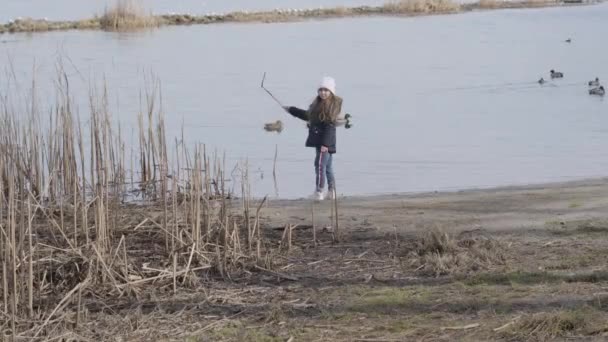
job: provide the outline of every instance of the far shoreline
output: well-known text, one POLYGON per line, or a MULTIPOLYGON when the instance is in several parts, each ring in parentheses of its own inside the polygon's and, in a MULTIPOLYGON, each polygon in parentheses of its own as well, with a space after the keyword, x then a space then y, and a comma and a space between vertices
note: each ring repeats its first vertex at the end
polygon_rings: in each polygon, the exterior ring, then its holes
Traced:
POLYGON ((468 13, 476 11, 483 11, 507 9, 524 9, 585 6, 601 4, 603 0, 591 2, 585 2, 576 0, 560 1, 533 0, 515 1, 481 0, 473 3, 459 4, 446 0, 410 0, 400 2, 390 3, 380 6, 339 7, 311 9, 284 9, 280 10, 251 12, 247 11, 239 11, 222 14, 193 15, 187 14, 168 14, 139 17, 129 14, 124 18, 108 18, 104 16, 97 16, 88 19, 60 21, 50 21, 43 19, 20 18, 0 25, 0 34, 46 32, 57 31, 80 30, 126 31, 156 28, 166 26, 203 25, 230 23, 273 23, 300 22, 308 20, 315 20, 362 17, 412 17, 468 13))

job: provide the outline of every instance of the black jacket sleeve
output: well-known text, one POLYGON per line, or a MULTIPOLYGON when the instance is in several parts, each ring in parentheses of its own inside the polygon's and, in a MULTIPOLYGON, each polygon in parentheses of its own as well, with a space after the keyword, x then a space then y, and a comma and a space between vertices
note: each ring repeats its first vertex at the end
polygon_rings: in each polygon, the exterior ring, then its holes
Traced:
POLYGON ((288 112, 295 117, 305 121, 309 121, 310 118, 309 117, 308 111, 295 107, 291 106, 293 107, 289 107, 288 112))

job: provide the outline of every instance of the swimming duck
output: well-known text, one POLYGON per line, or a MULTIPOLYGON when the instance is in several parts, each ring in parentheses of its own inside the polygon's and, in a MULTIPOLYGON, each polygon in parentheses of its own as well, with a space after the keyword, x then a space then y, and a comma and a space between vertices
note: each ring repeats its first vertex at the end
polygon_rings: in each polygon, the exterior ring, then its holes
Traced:
POLYGON ((543 84, 547 81, 543 80, 545 79, 541 77, 538 81, 538 83, 542 85, 543 84))
POLYGON ((552 78, 563 78, 563 76, 564 76, 562 72, 557 72, 552 69, 553 70, 550 70, 551 79, 552 78))
POLYGON ((599 86, 599 87, 589 90, 589 94, 592 95, 604 96, 605 94, 605 90, 603 86, 599 86))
POLYGON ((264 129, 269 132, 274 132, 272 131, 279 133, 283 130, 283 124, 281 120, 277 120, 276 122, 272 123, 268 123, 264 125, 264 129))
POLYGON ((590 86, 594 86, 596 87, 600 85, 599 78, 596 77, 595 80, 589 81, 588 84, 590 86))

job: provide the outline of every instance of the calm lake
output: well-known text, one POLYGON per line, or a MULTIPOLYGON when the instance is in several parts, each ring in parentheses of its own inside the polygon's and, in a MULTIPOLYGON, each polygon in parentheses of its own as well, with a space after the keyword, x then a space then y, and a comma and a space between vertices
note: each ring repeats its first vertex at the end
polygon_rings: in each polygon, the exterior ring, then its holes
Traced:
MULTIPOLYGON (((607 175, 608 165, 608 103, 601 98, 589 96, 587 82, 596 77, 608 81, 608 45, 601 43, 600 32, 608 32, 608 3, 598 6, 478 12, 456 15, 409 18, 374 17, 273 24, 227 24, 203 26, 168 27, 140 33, 112 33, 97 31, 76 31, 0 36, 0 61, 3 67, 0 89, 6 88, 6 74, 22 82, 11 87, 27 90, 35 70, 41 101, 51 102, 55 95, 52 83, 60 57, 70 78, 81 116, 86 120, 87 106, 86 97, 90 81, 98 84, 105 78, 111 97, 111 110, 127 131, 133 128, 146 76, 153 72, 162 82, 162 95, 169 139, 182 134, 189 143, 199 142, 226 154, 228 166, 248 158, 254 194, 276 196, 272 175, 274 150, 278 147, 277 174, 279 198, 295 198, 310 195, 314 189, 313 149, 303 147, 307 132, 304 123, 288 115, 259 87, 263 72, 267 72, 266 86, 285 104, 306 107, 315 94, 318 81, 326 74, 337 78, 337 93, 344 98, 344 111, 354 115, 354 128, 338 131, 338 151, 334 160, 339 192, 347 195, 446 190, 569 180, 607 175), (281 134, 264 132, 264 123, 282 119, 286 127, 281 134), (551 81, 549 75, 550 68, 564 72, 564 79, 551 81), (542 86, 536 82, 541 76, 550 80, 542 86)), ((194 1, 173 2, 171 8, 162 6, 170 2, 150 1, 158 4, 154 11, 198 11, 194 1)), ((8 0, 10 16, 21 15, 18 8, 34 1, 8 0)), ((65 17, 80 17, 100 6, 84 9, 80 3, 65 17)), ((319 5, 313 1, 292 1, 297 8, 319 5)), ((201 2, 200 12, 212 11, 213 2, 201 2)), ((47 10, 38 7, 27 15, 35 16, 47 10)), ((292 4, 277 1, 269 7, 292 4)), ((54 2, 54 10, 65 7, 54 2)), ((348 6, 358 2, 342 0, 348 6)), ((6 16, 6 1, 1 16, 6 16)))

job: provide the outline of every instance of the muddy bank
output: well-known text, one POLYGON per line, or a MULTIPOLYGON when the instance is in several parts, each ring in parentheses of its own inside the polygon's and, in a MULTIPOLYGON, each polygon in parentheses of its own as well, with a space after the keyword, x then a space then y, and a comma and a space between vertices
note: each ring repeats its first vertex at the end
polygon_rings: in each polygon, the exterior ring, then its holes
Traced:
MULTIPOLYGON (((262 233, 266 247, 275 246, 271 270, 258 267, 230 274, 229 280, 202 276, 191 283, 184 277, 171 278, 171 263, 157 263, 159 246, 152 244, 159 229, 144 223, 136 224, 143 217, 162 216, 162 207, 129 208, 132 224, 119 232, 126 237, 129 283, 116 285, 125 290, 124 295, 111 294, 112 286, 93 288, 83 292, 77 303, 66 305, 61 313, 61 322, 45 330, 44 338, 60 337, 79 340, 140 341, 152 339, 166 341, 401 341, 408 340, 431 341, 520 341, 576 340, 603 341, 608 335, 605 285, 608 280, 605 250, 608 246, 608 179, 444 193, 342 198, 340 204, 341 240, 337 243, 330 232, 321 230, 326 213, 325 206, 317 205, 315 221, 319 227, 314 244, 309 200, 272 201, 261 206, 262 233), (142 271, 161 273, 146 284, 133 272, 143 263, 142 271), (294 228, 287 239, 284 227, 294 228)), ((34 333, 22 333, 15 341, 27 340, 34 333)), ((48 314, 54 306, 40 306, 41 314, 48 314)), ((69 271, 65 265, 56 270, 56 277, 69 271)), ((192 276, 201 272, 193 268, 192 276)))
POLYGON ((173 25, 197 25, 227 23, 259 23, 290 22, 311 19, 323 19, 347 17, 372 16, 416 16, 442 14, 451 14, 483 10, 530 8, 588 5, 592 3, 536 0, 518 1, 507 1, 485 0, 468 4, 459 4, 444 0, 415 0, 403 2, 388 3, 382 6, 339 7, 323 9, 292 9, 252 12, 243 11, 224 14, 197 15, 183 14, 171 14, 146 17, 131 16, 121 19, 122 27, 117 27, 116 22, 103 17, 96 17, 88 19, 71 21, 50 21, 43 19, 20 18, 5 24, 0 25, 0 33, 39 32, 81 29, 86 30, 126 30, 173 25))
MULTIPOLYGON (((494 231, 502 231, 543 228, 547 222, 575 220, 593 217, 608 219, 608 179, 593 179, 571 182, 565 182, 515 187, 507 187, 479 190, 468 190, 453 192, 438 192, 418 194, 403 194, 340 198, 339 215, 345 225, 365 224, 381 231, 403 231, 418 232, 434 228, 440 228, 455 232, 463 230, 482 228, 494 231)), ((298 221, 310 222, 310 200, 283 200, 270 202, 269 210, 275 211, 271 216, 273 221, 279 224, 298 221)), ((328 224, 329 220, 317 212, 317 221, 328 224)), ((328 213, 327 205, 316 204, 317 211, 324 210, 328 213)))

